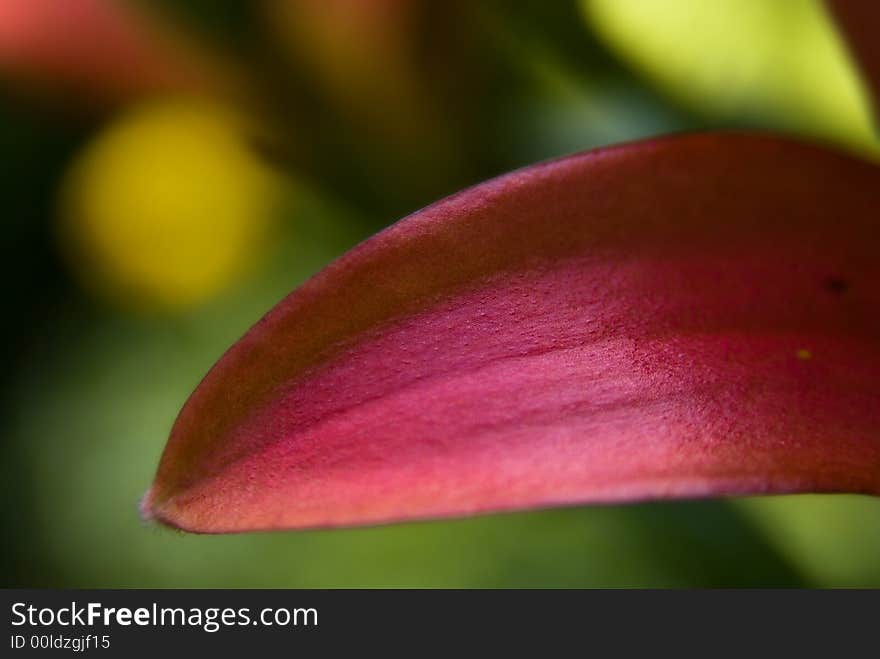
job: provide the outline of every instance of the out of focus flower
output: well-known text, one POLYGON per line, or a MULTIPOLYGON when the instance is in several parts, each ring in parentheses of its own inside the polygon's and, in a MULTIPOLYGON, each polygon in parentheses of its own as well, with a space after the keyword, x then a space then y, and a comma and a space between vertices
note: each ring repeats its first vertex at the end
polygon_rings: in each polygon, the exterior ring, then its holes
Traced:
POLYGON ((424 101, 413 59, 416 37, 414 24, 419 3, 409 0, 379 0, 373 3, 353 0, 270 0, 267 5, 272 27, 279 33, 292 56, 299 58, 312 72, 325 93, 344 106, 358 113, 364 118, 378 120, 377 127, 392 130, 416 129, 412 124, 421 121, 428 108, 421 106, 424 101))
POLYGON ((146 93, 174 90, 215 90, 227 84, 219 64, 159 18, 124 0, 3 0, 0 4, 0 76, 43 89, 67 89, 87 93, 75 100, 115 101, 146 93))
POLYGON ((66 178, 63 196, 63 243, 77 272, 89 286, 109 295, 122 304, 143 309, 177 309, 209 299, 240 275, 264 250, 280 189, 279 179, 252 154, 245 141, 246 130, 241 119, 226 110, 201 102, 177 100, 149 103, 128 112, 102 132, 75 161, 66 178))
POLYGON ((691 107, 729 119, 749 117, 768 121, 776 126, 831 139, 859 149, 877 150, 877 143, 872 134, 868 100, 841 41, 819 1, 771 2, 764 0, 716 0, 710 3, 685 0, 581 0, 584 14, 611 48, 653 80, 665 91, 691 107))
POLYGON ((386 167, 393 162, 400 162, 398 174, 412 174, 412 168, 430 167, 434 179, 444 177, 443 172, 458 166, 459 150, 453 126, 458 117, 443 100, 443 90, 457 59, 450 29, 461 18, 454 3, 432 5, 418 0, 266 0, 265 11, 269 25, 294 63, 343 121, 380 153, 386 167), (430 48, 424 47, 428 40, 433 40, 430 48))

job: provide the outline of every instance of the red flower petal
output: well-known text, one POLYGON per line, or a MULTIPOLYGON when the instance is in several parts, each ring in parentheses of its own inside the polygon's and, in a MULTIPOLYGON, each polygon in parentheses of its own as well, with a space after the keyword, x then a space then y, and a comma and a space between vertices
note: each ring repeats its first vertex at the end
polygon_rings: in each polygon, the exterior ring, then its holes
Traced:
POLYGON ((172 90, 208 88, 217 82, 206 61, 167 27, 118 0, 3 0, 0 4, 0 68, 6 75, 31 81, 60 83, 88 91, 105 100, 120 100, 135 94, 172 90))
POLYGON ((146 515, 188 530, 217 532, 359 524, 562 504, 771 492, 832 491, 880 493, 880 167, 812 147, 765 137, 694 135, 601 150, 531 167, 472 188, 414 214, 356 248, 286 298, 224 356, 195 391, 178 418, 143 509, 146 515))

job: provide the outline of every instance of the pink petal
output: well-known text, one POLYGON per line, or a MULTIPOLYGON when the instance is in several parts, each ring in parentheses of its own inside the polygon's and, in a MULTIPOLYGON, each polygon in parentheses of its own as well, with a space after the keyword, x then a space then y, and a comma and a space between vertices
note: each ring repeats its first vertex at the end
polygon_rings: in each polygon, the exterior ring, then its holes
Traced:
POLYGON ((846 491, 880 494, 880 167, 802 144, 758 136, 696 135, 631 144, 536 165, 474 187, 416 213, 360 245, 287 297, 226 353, 180 412, 143 509, 145 515, 186 530, 212 532, 365 524, 567 504, 761 493, 846 491))

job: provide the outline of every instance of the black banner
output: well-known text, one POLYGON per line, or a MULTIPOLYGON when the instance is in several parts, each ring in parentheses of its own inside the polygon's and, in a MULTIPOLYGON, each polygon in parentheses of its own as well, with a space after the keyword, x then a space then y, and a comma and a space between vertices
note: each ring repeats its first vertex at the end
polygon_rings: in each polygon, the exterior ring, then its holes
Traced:
POLYGON ((586 657, 598 651, 689 650, 762 653, 774 646, 789 653, 799 647, 836 653, 848 648, 877 653, 876 629, 880 591, 432 591, 70 590, 66 591, 4 590, 2 599, 8 626, 2 657, 40 653, 122 656, 162 653, 250 652, 262 650, 341 652, 346 649, 403 650, 415 654, 442 649, 452 651, 468 649, 475 640, 498 649, 536 650, 567 647, 586 657))

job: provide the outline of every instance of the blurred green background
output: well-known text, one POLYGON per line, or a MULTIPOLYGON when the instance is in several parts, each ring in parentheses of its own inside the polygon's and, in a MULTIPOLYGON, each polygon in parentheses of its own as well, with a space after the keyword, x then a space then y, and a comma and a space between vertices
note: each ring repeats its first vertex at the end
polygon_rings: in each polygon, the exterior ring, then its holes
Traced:
POLYGON ((676 131, 712 128, 770 129, 834 143, 871 159, 878 153, 861 85, 823 8, 813 0, 634 0, 433 2, 416 0, 67 0, 0 0, 0 188, 2 199, 5 364, 0 395, 2 447, 2 585, 35 587, 648 586, 880 586, 880 499, 844 496, 808 496, 556 510, 366 529, 209 537, 171 532, 139 521, 136 502, 148 486, 174 417, 194 385, 225 349, 282 296, 347 248, 400 217, 457 189, 530 162, 604 144, 676 131))

